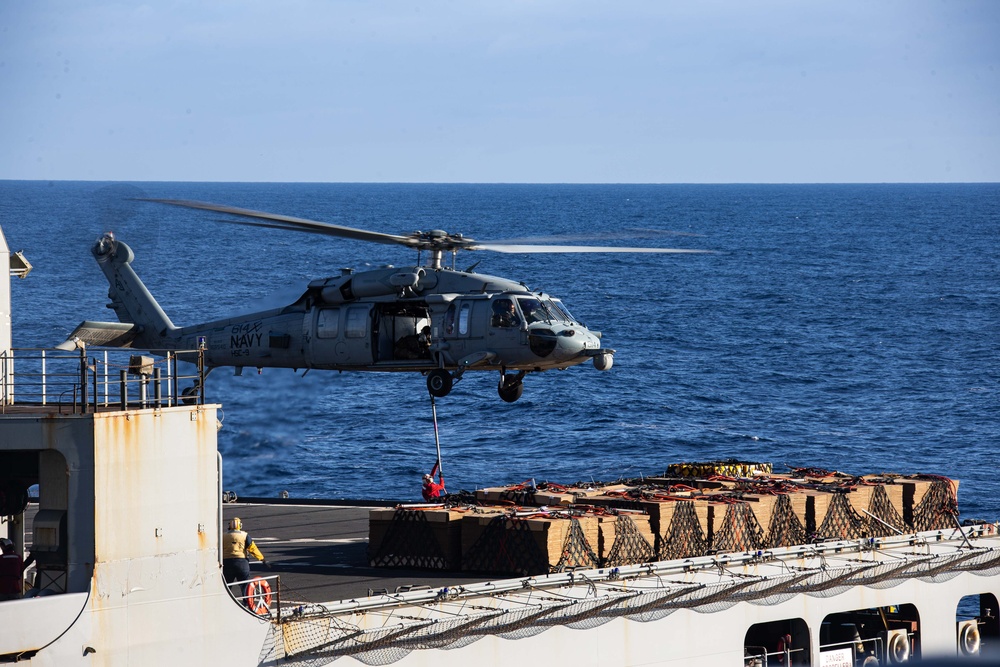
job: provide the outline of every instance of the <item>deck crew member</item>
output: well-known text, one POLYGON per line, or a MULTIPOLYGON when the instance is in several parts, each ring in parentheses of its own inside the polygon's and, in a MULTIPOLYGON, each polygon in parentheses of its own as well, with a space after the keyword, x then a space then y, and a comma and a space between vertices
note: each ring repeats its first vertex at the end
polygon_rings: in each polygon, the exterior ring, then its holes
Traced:
POLYGON ((0 601, 21 598, 23 590, 23 584, 22 575, 24 568, 22 557, 16 553, 13 541, 3 537, 0 541, 0 587, 0 601))
POLYGON ((435 465, 431 472, 423 476, 422 494, 423 498, 427 502, 437 502, 447 493, 444 486, 443 475, 439 475, 439 482, 435 483, 433 475, 437 472, 439 466, 435 465))
POLYGON ((222 541, 223 574, 227 583, 232 583, 238 581, 245 581, 250 579, 249 556, 253 556, 258 560, 267 564, 263 555, 246 532, 242 530, 242 524, 240 518, 234 518, 229 521, 229 530, 223 534, 222 541))

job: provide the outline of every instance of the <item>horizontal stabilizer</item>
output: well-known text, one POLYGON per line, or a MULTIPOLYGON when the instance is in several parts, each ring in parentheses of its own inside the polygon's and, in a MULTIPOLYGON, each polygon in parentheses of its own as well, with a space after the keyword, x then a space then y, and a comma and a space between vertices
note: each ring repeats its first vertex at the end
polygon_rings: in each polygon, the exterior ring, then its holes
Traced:
POLYGON ((136 324, 83 321, 70 335, 65 343, 59 345, 58 349, 75 349, 77 341, 89 346, 112 347, 130 347, 140 329, 136 324))

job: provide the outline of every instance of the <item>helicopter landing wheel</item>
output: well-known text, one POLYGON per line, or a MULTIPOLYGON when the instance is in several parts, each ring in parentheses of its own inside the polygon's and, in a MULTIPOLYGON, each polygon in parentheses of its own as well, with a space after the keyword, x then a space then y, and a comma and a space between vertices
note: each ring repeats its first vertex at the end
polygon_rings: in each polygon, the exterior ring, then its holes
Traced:
POLYGON ((438 398, 443 397, 449 394, 453 385, 453 378, 450 372, 442 369, 436 369, 429 372, 427 379, 427 388, 429 393, 433 396, 438 398))
POLYGON ((498 394, 503 401, 510 403, 516 402, 522 396, 524 387, 522 381, 518 378, 510 378, 502 377, 498 386, 498 394))

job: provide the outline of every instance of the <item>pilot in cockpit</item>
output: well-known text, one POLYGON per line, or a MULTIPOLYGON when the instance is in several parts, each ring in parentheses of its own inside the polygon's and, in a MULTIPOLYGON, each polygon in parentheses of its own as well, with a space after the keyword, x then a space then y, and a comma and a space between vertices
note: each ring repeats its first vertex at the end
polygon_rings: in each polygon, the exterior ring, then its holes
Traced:
POLYGON ((492 304, 493 315, 492 318, 492 326, 497 327, 517 327, 520 323, 520 319, 516 312, 514 303, 512 299, 502 298, 504 299, 495 299, 492 304))

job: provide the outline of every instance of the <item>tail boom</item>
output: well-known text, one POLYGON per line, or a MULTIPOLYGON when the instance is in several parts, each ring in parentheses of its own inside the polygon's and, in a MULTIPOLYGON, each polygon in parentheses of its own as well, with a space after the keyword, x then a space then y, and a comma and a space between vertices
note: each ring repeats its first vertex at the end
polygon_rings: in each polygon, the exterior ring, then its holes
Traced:
POLYGON ((175 338, 177 329, 153 297, 131 266, 135 255, 129 246, 118 240, 109 232, 100 238, 93 246, 92 252, 110 285, 108 296, 112 300, 108 307, 114 310, 121 323, 134 325, 134 340, 131 346, 149 349, 168 349, 174 347, 170 339, 175 338))

